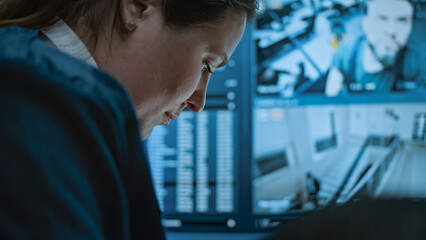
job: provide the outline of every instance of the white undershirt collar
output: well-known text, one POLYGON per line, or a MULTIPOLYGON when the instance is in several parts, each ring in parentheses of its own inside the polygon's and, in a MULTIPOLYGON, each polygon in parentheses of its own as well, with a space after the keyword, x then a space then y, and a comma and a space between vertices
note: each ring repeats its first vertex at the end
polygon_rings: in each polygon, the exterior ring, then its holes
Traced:
POLYGON ((53 25, 47 28, 40 30, 57 48, 69 54, 90 64, 98 68, 98 67, 95 61, 85 45, 68 25, 64 21, 60 20, 53 25))

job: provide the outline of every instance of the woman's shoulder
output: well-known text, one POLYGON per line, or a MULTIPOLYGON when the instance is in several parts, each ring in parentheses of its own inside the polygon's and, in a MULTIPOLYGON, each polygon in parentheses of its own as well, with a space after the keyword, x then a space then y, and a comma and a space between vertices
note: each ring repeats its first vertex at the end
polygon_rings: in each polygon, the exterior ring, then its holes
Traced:
POLYGON ((72 92, 77 96, 84 96, 108 106, 109 109, 114 109, 122 111, 125 109, 133 108, 127 92, 123 86, 111 75, 92 66, 74 57, 63 52, 39 39, 37 30, 14 27, 8 27, 10 28, 0 29, 0 64, 14 66, 36 76, 39 81, 43 81, 43 85, 47 85, 58 90, 58 94, 62 91, 72 92))

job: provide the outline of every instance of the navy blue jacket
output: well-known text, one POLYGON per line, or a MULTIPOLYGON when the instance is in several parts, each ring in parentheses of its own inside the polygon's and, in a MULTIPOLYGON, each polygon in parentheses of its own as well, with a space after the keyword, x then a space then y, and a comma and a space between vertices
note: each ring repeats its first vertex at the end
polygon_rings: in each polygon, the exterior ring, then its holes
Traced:
POLYGON ((37 38, 38 31, 14 27, 0 30, 0 239, 164 239, 160 218, 160 213, 154 191, 146 154, 141 140, 139 126, 132 103, 127 92, 118 81, 111 76, 46 44, 37 38))

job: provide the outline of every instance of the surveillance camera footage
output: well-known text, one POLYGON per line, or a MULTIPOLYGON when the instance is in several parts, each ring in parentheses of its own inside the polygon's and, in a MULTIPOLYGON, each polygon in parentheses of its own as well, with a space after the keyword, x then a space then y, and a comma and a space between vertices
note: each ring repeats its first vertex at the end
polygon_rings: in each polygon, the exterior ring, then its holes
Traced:
POLYGON ((426 178, 423 173, 426 168, 425 124, 426 118, 426 103, 399 103, 330 105, 314 105, 291 107, 260 107, 255 110, 254 130, 253 177, 253 211, 257 214, 280 214, 322 208, 332 205, 341 204, 354 199, 369 198, 426 198, 426 178))
POLYGON ((385 1, 381 0, 369 1, 344 0, 338 1, 316 1, 273 0, 264 2, 262 13, 258 20, 253 34, 256 42, 257 54, 257 65, 259 69, 257 77, 257 95, 278 95, 288 99, 305 95, 322 94, 330 97, 355 94, 391 93, 424 90, 426 85, 425 73, 426 65, 425 56, 426 50, 423 41, 426 36, 425 24, 424 3, 420 2, 396 1, 385 1))

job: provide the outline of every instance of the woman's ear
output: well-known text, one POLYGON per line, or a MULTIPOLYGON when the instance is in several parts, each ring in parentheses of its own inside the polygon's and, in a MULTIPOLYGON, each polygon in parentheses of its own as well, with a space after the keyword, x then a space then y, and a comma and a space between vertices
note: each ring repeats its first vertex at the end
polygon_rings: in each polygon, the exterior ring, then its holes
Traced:
POLYGON ((156 7, 160 6, 161 8, 161 1, 159 0, 121 0, 121 16, 124 23, 126 27, 129 31, 132 31, 137 28, 138 22, 142 21, 146 16, 148 11, 152 8, 150 7, 156 7))

